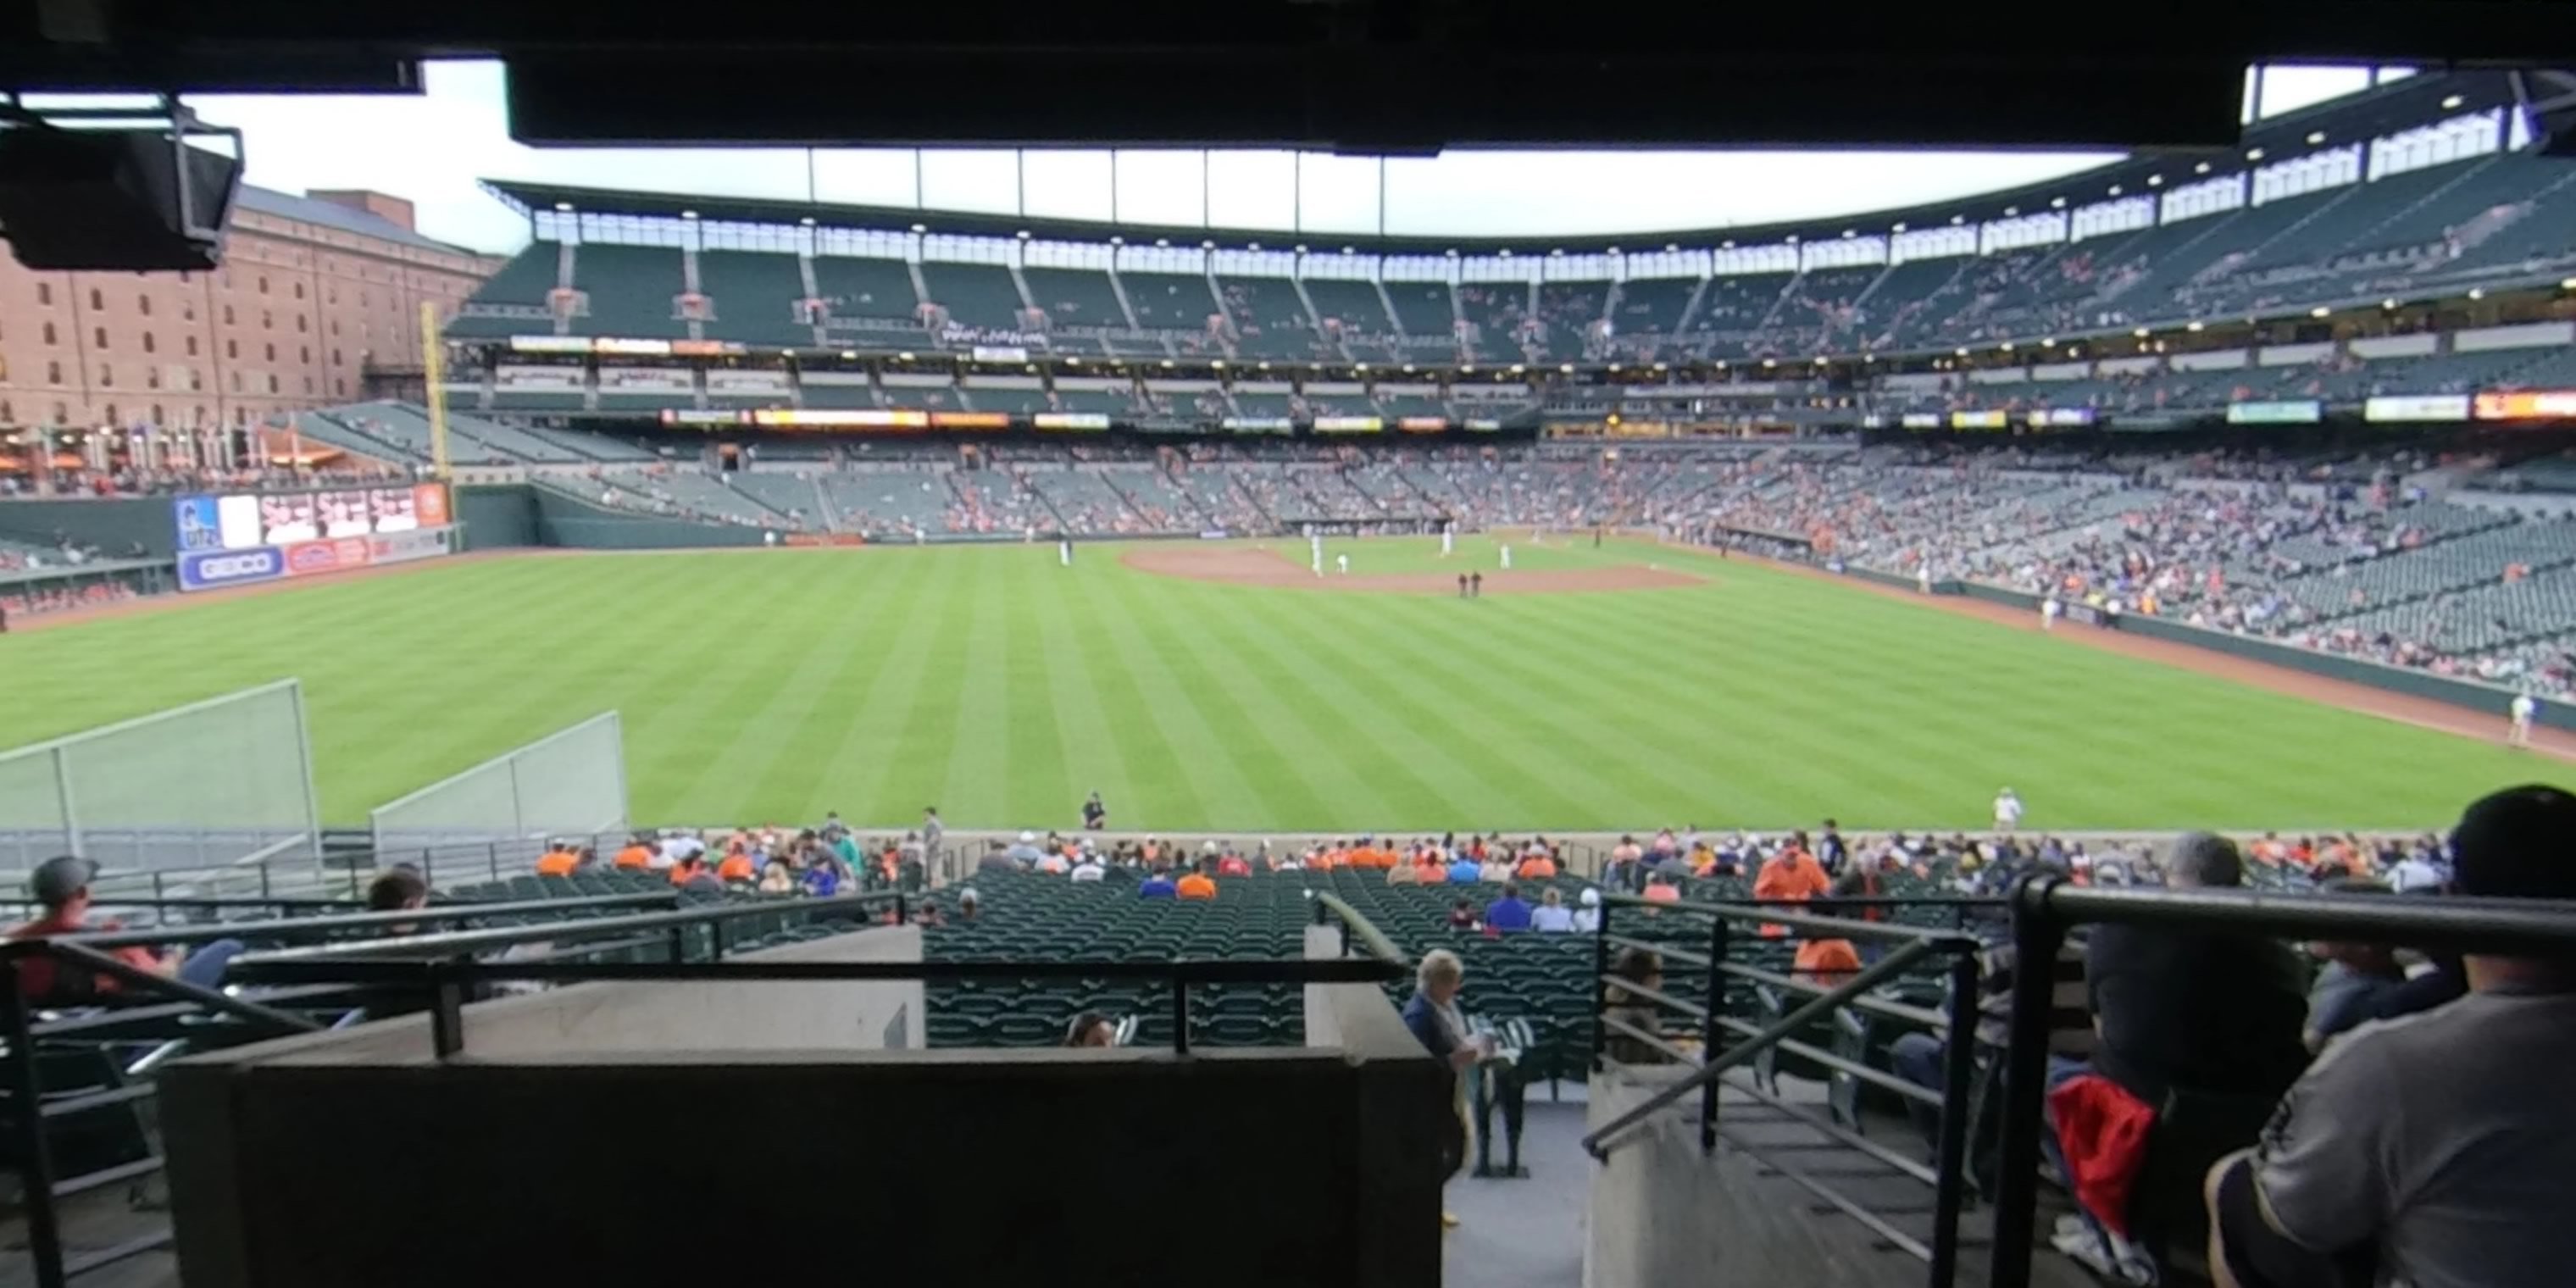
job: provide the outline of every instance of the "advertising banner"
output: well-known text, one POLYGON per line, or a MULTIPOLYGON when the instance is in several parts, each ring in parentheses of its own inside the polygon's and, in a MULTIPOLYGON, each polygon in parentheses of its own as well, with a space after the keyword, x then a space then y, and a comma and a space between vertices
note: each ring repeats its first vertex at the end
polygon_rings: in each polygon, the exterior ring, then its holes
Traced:
POLYGON ((974 345, 970 351, 973 361, 995 363, 1026 363, 1029 359, 1028 349, 1014 345, 974 345))
POLYGON ((1471 417, 1464 422, 1465 428, 1470 431, 1483 432, 1491 432, 1500 430, 1501 424, 1500 419, 1471 417))
POLYGON ((1963 411, 1950 413, 1949 424, 1953 429, 2002 429, 2008 427, 2008 413, 2001 410, 1963 411))
POLYGON ((1445 417, 1431 416, 1412 416, 1397 419, 1397 428, 1404 432, 1440 432, 1446 430, 1450 423, 1445 417))
POLYGON ((1054 430, 1107 430, 1110 426, 1110 419, 1106 414, 1090 413, 1037 413, 1031 419, 1035 428, 1054 430))
POLYGON ((341 571, 365 566, 373 560, 370 540, 363 538, 344 538, 293 543, 282 548, 285 576, 294 577, 341 571))
POLYGON ((963 429, 1007 429, 1010 424, 1009 414, 994 412, 931 412, 930 418, 931 425, 936 428, 963 429))
POLYGON ((753 413, 734 410, 705 410, 664 408, 659 413, 660 424, 669 425, 739 425, 749 421, 753 413))
POLYGON ((177 565, 181 590, 192 591, 273 580, 285 575, 285 560, 280 551, 271 547, 255 547, 248 549, 189 552, 180 554, 177 565))
POLYGON ((843 547, 860 546, 866 544, 864 535, 856 533, 828 533, 794 532, 783 537, 783 544, 792 547, 843 547))
POLYGON ((221 549, 226 545, 222 537, 217 497, 200 495, 180 497, 173 502, 177 537, 176 548, 182 552, 221 549))
POLYGON ((1319 433, 1351 433, 1380 432, 1384 426, 1383 418, 1371 416, 1329 416, 1314 418, 1312 428, 1319 433))
POLYGON ((2377 396, 2366 399, 2364 410, 2365 420, 2373 422, 2464 422, 2471 418, 2472 410, 2471 397, 2464 395, 2377 396))
POLYGON ((1235 416, 1222 418, 1220 424, 1222 428, 1233 431, 1252 432, 1287 433, 1292 429, 1291 420, 1283 417, 1246 417, 1235 416))
POLYGON ((1901 417, 1901 425, 1905 428, 1939 428, 1943 423, 1943 419, 1939 413, 1904 413, 1901 417))
POLYGON ((601 337, 592 340, 592 351, 604 355, 667 356, 673 353, 673 344, 670 340, 654 339, 634 339, 601 337))
POLYGON ((584 354, 592 352, 593 344, 591 337, 543 335, 522 335, 510 337, 509 347, 516 352, 584 354))
POLYGON ((2322 404, 2315 400, 2293 400, 2289 401, 2251 401, 2230 403, 2225 419, 2231 424, 2314 424, 2322 420, 2322 404))
POLYGON ((373 564, 401 563, 449 554, 449 529, 442 526, 375 536, 368 540, 368 554, 365 562, 373 564))
POLYGON ((2576 390, 2533 390, 2529 391, 2480 393, 2474 401, 2475 418, 2481 420, 2502 420, 2576 417, 2576 390))
POLYGON ((746 348, 742 343, 728 341, 693 339, 670 340, 668 352, 675 356, 734 356, 746 353, 746 348))
POLYGON ((2095 423, 2095 410, 2088 407, 2058 408, 2034 409, 2027 414, 2026 423, 2034 427, 2078 427, 2089 426, 2095 423))
POLYGON ((928 411, 908 410, 847 410, 774 408, 754 410, 751 414, 752 423, 761 426, 787 428, 928 428, 931 422, 928 411))

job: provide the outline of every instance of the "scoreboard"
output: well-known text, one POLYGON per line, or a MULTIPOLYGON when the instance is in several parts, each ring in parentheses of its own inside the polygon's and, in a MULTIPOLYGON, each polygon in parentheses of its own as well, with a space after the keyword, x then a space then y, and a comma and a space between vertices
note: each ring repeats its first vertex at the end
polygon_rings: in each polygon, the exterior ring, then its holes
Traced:
POLYGON ((193 495, 174 500, 174 523, 181 588, 195 590, 424 558, 448 553, 453 549, 449 495, 443 483, 421 483, 290 492, 193 495))

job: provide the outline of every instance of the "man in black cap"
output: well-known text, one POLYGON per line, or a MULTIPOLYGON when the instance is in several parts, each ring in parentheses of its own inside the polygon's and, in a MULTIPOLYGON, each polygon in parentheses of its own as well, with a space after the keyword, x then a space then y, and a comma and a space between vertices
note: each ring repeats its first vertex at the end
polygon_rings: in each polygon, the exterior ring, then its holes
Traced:
MULTIPOLYGON (((98 871, 95 862, 66 854, 46 860, 30 875, 30 894, 45 911, 38 919, 6 931, 6 939, 20 940, 103 932, 119 928, 113 923, 90 924, 87 919, 93 901, 89 884, 98 871)), ((112 1001, 126 989, 122 980, 85 971, 63 972, 55 959, 38 953, 21 959, 18 966, 19 989, 30 1000, 46 1006, 94 1005, 112 1001)), ((204 944, 183 960, 177 952, 165 954, 139 946, 110 949, 108 954, 135 967, 209 989, 216 985, 230 959, 244 949, 240 940, 226 939, 204 944)))
MULTIPOLYGON (((2312 1284, 2402 1283, 2421 1288, 2518 1288, 2569 1283, 2576 1270, 2576 1102, 2567 1095, 2568 1070, 2576 1064, 2576 957, 2470 954, 2463 959, 2469 995, 2433 1010, 2362 1027, 2334 1041, 2292 1089, 2257 1146, 2221 1161, 2208 1175, 2214 1280, 2224 1288, 2295 1288, 2312 1284)), ((2456 892, 2471 897, 2576 901, 2576 794, 2536 784, 2498 792, 2469 806, 2453 835, 2456 892)))

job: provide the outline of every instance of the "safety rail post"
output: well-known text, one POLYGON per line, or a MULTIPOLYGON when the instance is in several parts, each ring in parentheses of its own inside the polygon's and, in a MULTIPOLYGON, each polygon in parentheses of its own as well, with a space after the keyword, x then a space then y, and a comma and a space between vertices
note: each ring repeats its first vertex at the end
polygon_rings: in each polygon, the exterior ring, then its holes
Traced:
MULTIPOLYGON (((1974 1071, 1973 1051, 1981 978, 1980 963, 1976 952, 1961 950, 1955 954, 1949 968, 1948 1039, 1944 1054, 1944 1100, 1936 1145, 1935 1190, 1929 1283, 1939 1288, 1950 1288, 1954 1281, 1959 1244, 1959 1215, 1964 1199, 1968 1161, 1968 1122, 1972 1109, 1974 1071)), ((2017 963, 2017 970, 2030 971, 2030 963, 2017 963)))
POLYGON ((1174 1051, 1177 1056, 1191 1055, 1190 1032, 1190 1009, 1187 980, 1176 963, 1171 979, 1172 999, 1172 1016, 1174 1023, 1174 1051))
POLYGON ((156 902, 166 898, 164 874, 162 870, 156 869, 151 873, 153 896, 156 902))
POLYGON ((267 860, 261 860, 258 866, 260 893, 263 898, 269 897, 273 893, 270 868, 267 860))
POLYGON ((675 964, 686 963, 688 946, 685 926, 675 925, 670 928, 670 961, 675 964))
POLYGON ((1998 1286, 2027 1284, 2030 1271, 2047 1059, 2047 1041, 2055 988, 2054 964, 2063 945, 2065 929, 2047 900, 2056 878, 2045 875, 2025 878, 2012 892, 2011 923, 2015 962, 2008 1038, 2004 1059, 2004 1094, 1998 1158, 1998 1186, 1991 1230, 1990 1283, 1998 1286))
POLYGON ((1605 900, 1600 902, 1600 916, 1594 939, 1594 965, 1592 989, 1594 993, 1590 1070, 1597 1074, 1605 1070, 1607 1030, 1603 1017, 1605 999, 1601 992, 1603 986, 1599 981, 1610 972, 1609 937, 1614 904, 1605 900))
POLYGON ((444 967, 449 964, 462 965, 471 963, 470 956, 449 959, 449 963, 433 963, 428 966, 432 1036, 434 1055, 442 1061, 460 1053, 464 1045, 462 1010, 464 1003, 464 986, 461 980, 444 967))
POLYGON ((487 842, 487 871, 488 879, 496 881, 500 879, 500 865, 498 859, 498 841, 487 842))
POLYGON ((438 889, 435 873, 433 853, 425 848, 423 856, 422 878, 425 886, 433 890, 438 889))
POLYGON ((28 1247, 39 1288, 60 1288, 66 1281, 55 1190, 55 1171, 42 1113, 42 1084, 27 1004, 21 985, 21 955, 12 951, 0 959, 0 1036, 5 1036, 9 1053, 11 1096, 16 1102, 13 1118, 28 1233, 28 1247))
MULTIPOLYGON (((1716 1052, 1721 1026, 1725 984, 1724 966, 1730 936, 1727 919, 1720 916, 1712 917, 1702 1042, 1703 1059, 1712 1058, 1716 1052)), ((1702 1118, 1700 1136, 1703 1154, 1714 1152, 1718 1139, 1719 1083, 1712 1079, 1703 1088, 1701 1111, 1702 1118)))

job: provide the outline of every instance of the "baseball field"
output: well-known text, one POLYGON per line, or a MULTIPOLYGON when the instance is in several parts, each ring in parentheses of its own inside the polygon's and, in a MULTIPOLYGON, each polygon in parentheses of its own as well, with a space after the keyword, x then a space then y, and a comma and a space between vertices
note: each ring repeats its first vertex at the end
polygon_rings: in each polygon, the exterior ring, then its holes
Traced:
POLYGON ((1053 545, 508 556, 133 611, 0 639, 0 747, 35 740, 292 675, 305 684, 326 819, 360 822, 372 806, 604 709, 622 711, 637 821, 704 824, 812 821, 828 810, 871 823, 901 823, 936 803, 952 826, 1071 827, 1085 792, 1101 791, 1115 826, 1159 830, 1550 830, 1809 825, 1830 814, 1849 828, 1980 827, 1998 787, 2014 787, 2036 828, 2426 828, 2445 824, 2470 797, 2513 780, 2576 781, 2567 762, 1779 569, 1639 543, 1519 542, 1507 573, 1494 540, 1378 539, 1329 541, 1320 579, 1304 543, 1083 545, 1066 568, 1053 545), (1456 574, 1483 573, 1482 597, 1461 599, 1456 574))

